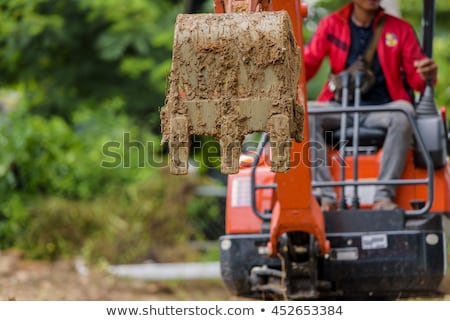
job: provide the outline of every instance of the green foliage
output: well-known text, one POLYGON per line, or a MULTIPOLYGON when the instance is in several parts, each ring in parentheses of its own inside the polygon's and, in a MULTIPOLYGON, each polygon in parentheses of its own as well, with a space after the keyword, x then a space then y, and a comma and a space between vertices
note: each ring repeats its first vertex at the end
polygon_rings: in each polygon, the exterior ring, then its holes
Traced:
POLYGON ((202 6, 202 12, 209 13, 213 13, 214 11, 214 2, 211 0, 207 1, 205 1, 205 2, 202 6))
POLYGON ((199 238, 211 235, 211 236, 216 232, 212 230, 217 224, 221 211, 220 205, 216 198, 210 197, 202 197, 196 196, 188 205, 186 211, 187 216, 191 222, 195 223, 196 229, 200 234, 199 238))
POLYGON ((122 99, 128 113, 141 120, 152 121, 154 132, 159 130, 159 121, 157 109, 163 103, 167 76, 170 70, 171 50, 175 17, 181 8, 165 1, 136 0, 125 2, 118 0, 2 0, 0 14, 2 25, 0 29, 0 86, 17 88, 23 91, 33 107, 33 111, 47 115, 56 114, 70 120, 70 114, 82 104, 94 108, 115 96, 122 99))
POLYGON ((137 125, 122 112, 124 101, 116 96, 94 111, 82 106, 73 114, 70 124, 60 117, 55 116, 47 118, 27 112, 26 106, 20 106, 8 113, 0 114, 0 212, 0 249, 13 246, 23 250, 27 257, 45 259, 56 259, 67 256, 81 255, 93 262, 104 260, 114 263, 136 262, 150 257, 156 260, 186 260, 197 256, 196 251, 182 246, 189 240, 204 239, 206 224, 217 220, 219 214, 217 200, 210 198, 205 200, 194 195, 195 186, 203 183, 203 179, 192 177, 179 177, 170 175, 164 162, 159 163, 162 168, 154 168, 148 162, 159 150, 155 147, 151 151, 144 146, 159 146, 159 139, 137 125), (114 150, 120 162, 114 166, 100 166, 105 162, 104 146, 110 142, 119 144, 114 150), (144 148, 131 148, 125 144, 125 137, 144 148), (146 157, 143 163, 142 152, 146 157))
POLYGON ((328 12, 328 13, 336 10, 340 8, 351 1, 347 0, 319 0, 315 2, 314 6, 317 10, 317 8, 322 8, 321 16, 323 13, 328 12))
POLYGON ((78 146, 78 142, 74 139, 71 129, 61 118, 53 117, 47 120, 39 116, 26 116, 20 112, 14 112, 7 115, 3 115, 0 125, 1 140, 0 147, 3 152, 1 156, 1 168, 0 177, 5 178, 0 180, 0 189, 3 195, 12 189, 20 189, 25 192, 35 191, 46 192, 52 192, 59 189, 64 193, 68 193, 65 173, 74 165, 75 160, 72 153, 78 146), (37 170, 41 175, 36 175, 37 170), (15 167, 14 171, 9 169, 15 167))
MULTIPOLYGON (((45 259, 55 259, 67 256, 82 255, 91 262, 106 261, 110 263, 124 263, 137 262, 150 258, 157 261, 182 261, 196 258, 199 254, 192 248, 186 247, 187 241, 198 237, 197 223, 187 216, 185 209, 194 197, 194 186, 199 183, 195 177, 175 177, 164 171, 158 171, 145 181, 120 188, 90 201, 75 201, 52 197, 37 197, 29 206, 30 219, 23 235, 15 245, 25 251, 26 257, 45 259)), ((199 210, 206 210, 203 206, 199 210)))
POLYGON ((450 111, 450 79, 445 75, 448 75, 450 71, 450 54, 448 50, 448 44, 450 41, 450 36, 444 36, 436 37, 434 43, 434 55, 436 62, 438 65, 438 81, 435 92, 436 96, 437 103, 440 105, 447 106, 447 110, 450 111))
POLYGON ((24 231, 29 221, 30 217, 28 211, 23 203, 22 197, 17 193, 10 193, 7 198, 3 196, 1 202, 0 217, 0 248, 6 248, 11 246, 19 239, 24 235, 24 231))
MULTIPOLYGON (((325 16, 331 12, 343 6, 343 5, 349 1, 344 0, 336 1, 324 0, 320 0, 315 3, 309 7, 308 13, 308 17, 305 22, 304 35, 304 40, 306 44, 313 34, 317 27, 318 22, 325 16)), ((308 99, 313 100, 318 96, 328 76, 330 69, 327 58, 322 64, 322 65, 315 77, 309 81, 307 89, 308 93, 308 99)))
MULTIPOLYGON (((450 41, 450 37, 448 34, 448 30, 450 27, 450 22, 448 18, 450 11, 450 1, 435 1, 436 11, 435 37, 433 47, 433 57, 438 65, 438 83, 435 91, 437 104, 446 106, 450 108, 450 80, 447 76, 450 66, 450 56, 448 50, 448 44, 450 41)), ((405 0, 400 2, 402 13, 413 25, 415 27, 419 37, 422 37, 421 30, 422 0, 405 0)))
MULTIPOLYGON (((109 185, 124 183, 133 181, 144 172, 148 173, 148 169, 139 170, 136 157, 131 161, 130 168, 105 168, 100 166, 103 158, 102 151, 102 146, 109 141, 121 141, 125 132, 141 141, 157 141, 157 139, 147 134, 130 122, 129 118, 124 115, 112 113, 104 107, 94 112, 87 109, 81 109, 74 114, 73 122, 75 126, 71 127, 62 118, 55 116, 48 118, 27 113, 26 109, 19 108, 15 111, 4 115, 0 120, 0 148, 2 152, 0 156, 0 192, 4 195, 8 195, 12 191, 19 191, 23 194, 38 194, 57 195, 77 199, 87 199, 107 190, 109 185)), ((117 149, 122 159, 128 151, 123 149, 117 149)))
POLYGON ((149 167, 139 168, 138 155, 122 147, 115 152, 120 159, 130 158, 128 169, 123 166, 111 168, 102 167, 102 147, 109 141, 122 141, 125 132, 137 141, 157 142, 158 147, 160 141, 132 123, 130 119, 118 110, 113 112, 120 107, 120 101, 111 101, 106 107, 102 107, 95 111, 81 108, 75 113, 72 121, 74 127, 69 126, 65 120, 56 116, 48 118, 31 114, 22 106, 9 113, 0 114, 0 185, 0 247, 9 247, 23 235, 32 218, 29 211, 30 201, 36 197, 51 196, 76 200, 90 200, 104 194, 121 185, 136 182, 146 178, 155 170, 149 167))

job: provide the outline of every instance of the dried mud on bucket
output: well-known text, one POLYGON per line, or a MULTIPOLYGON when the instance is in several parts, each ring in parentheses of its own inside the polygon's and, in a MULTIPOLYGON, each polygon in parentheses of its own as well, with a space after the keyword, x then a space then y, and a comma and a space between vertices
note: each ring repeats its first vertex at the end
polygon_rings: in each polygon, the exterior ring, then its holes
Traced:
POLYGON ((179 15, 176 22, 173 52, 173 62, 170 77, 170 88, 165 105, 161 109, 161 121, 163 142, 169 142, 171 173, 176 174, 186 174, 188 169, 190 135, 213 135, 221 144, 221 169, 224 174, 238 173, 240 149, 244 136, 253 132, 266 131, 269 135, 272 148, 272 171, 285 172, 289 166, 290 145, 291 139, 302 140, 303 132, 303 106, 298 97, 298 81, 300 73, 300 56, 294 39, 289 17, 285 11, 275 12, 220 14, 179 15))

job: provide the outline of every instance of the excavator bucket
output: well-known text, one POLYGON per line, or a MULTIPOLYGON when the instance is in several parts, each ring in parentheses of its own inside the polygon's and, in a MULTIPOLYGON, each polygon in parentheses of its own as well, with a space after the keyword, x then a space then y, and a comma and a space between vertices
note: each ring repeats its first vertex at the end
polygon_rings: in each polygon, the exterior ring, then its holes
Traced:
POLYGON ((220 142, 221 156, 221 172, 228 174, 237 173, 239 168, 239 157, 244 136, 249 133, 264 131, 270 135, 272 170, 276 172, 284 172, 288 170, 289 164, 291 140, 301 141, 303 137, 303 107, 298 102, 298 81, 301 70, 300 57, 287 11, 272 12, 178 15, 175 27, 172 68, 170 76, 170 87, 165 105, 161 109, 161 121, 163 141, 169 143, 170 162, 171 174, 186 174, 188 170, 190 135, 212 135, 220 142))

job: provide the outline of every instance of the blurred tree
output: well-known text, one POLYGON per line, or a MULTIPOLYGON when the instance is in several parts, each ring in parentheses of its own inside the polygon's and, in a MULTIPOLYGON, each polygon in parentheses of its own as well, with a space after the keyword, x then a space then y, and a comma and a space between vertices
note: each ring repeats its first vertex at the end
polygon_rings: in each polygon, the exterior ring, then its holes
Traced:
POLYGON ((33 107, 32 111, 47 115, 57 114, 69 119, 71 112, 81 104, 94 108, 103 102, 115 97, 122 99, 127 112, 138 119, 146 122, 151 118, 154 130, 159 132, 159 118, 158 107, 163 104, 166 86, 166 79, 170 69, 171 50, 175 17, 182 9, 181 1, 173 2, 145 0, 135 0, 124 2, 119 0, 0 0, 0 19, 2 23, 0 30, 0 87, 9 87, 23 91, 33 107))
MULTIPOLYGON (((450 21, 448 18, 450 14, 450 1, 441 1, 435 0, 436 14, 435 34, 433 48, 433 57, 436 61, 438 65, 438 81, 435 93, 437 102, 440 105, 450 107, 450 79, 446 76, 450 70, 450 55, 448 49, 448 44, 450 41, 450 36, 448 33, 450 26, 450 21)), ((420 39, 422 37, 421 30, 421 17, 423 5, 422 2, 426 0, 402 0, 400 3, 402 14, 415 28, 420 39)))
POLYGON ((208 0, 185 0, 185 7, 184 12, 187 13, 199 13, 203 11, 203 8, 205 4, 208 0))

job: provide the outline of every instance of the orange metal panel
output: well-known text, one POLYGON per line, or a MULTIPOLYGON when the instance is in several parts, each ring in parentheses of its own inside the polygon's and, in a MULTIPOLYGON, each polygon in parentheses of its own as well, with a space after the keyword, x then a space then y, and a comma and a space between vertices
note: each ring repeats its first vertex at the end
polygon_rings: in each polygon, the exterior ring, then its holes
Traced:
POLYGON ((215 13, 225 13, 225 7, 224 0, 214 0, 214 5, 215 13))
MULTIPOLYGON (((305 138, 302 143, 297 143, 293 142, 293 146, 291 154, 291 164, 299 163, 290 169, 288 173, 276 173, 276 180, 278 187, 278 204, 272 218, 271 233, 269 248, 272 254, 277 254, 277 240, 283 233, 294 231, 303 231, 313 234, 317 240, 322 254, 329 253, 329 243, 325 237, 325 227, 323 215, 316 200, 312 195, 311 178, 311 174, 308 156, 308 143, 309 139, 308 130, 308 119, 305 112, 304 126, 305 138)), ((299 0, 288 1, 278 0, 272 1, 273 10, 286 10, 290 16, 296 40, 301 52, 303 52, 303 19, 307 14, 307 7, 299 0)), ((306 83, 303 60, 301 60, 301 72, 298 86, 299 90, 299 102, 306 108, 307 97, 306 90, 306 83)))

